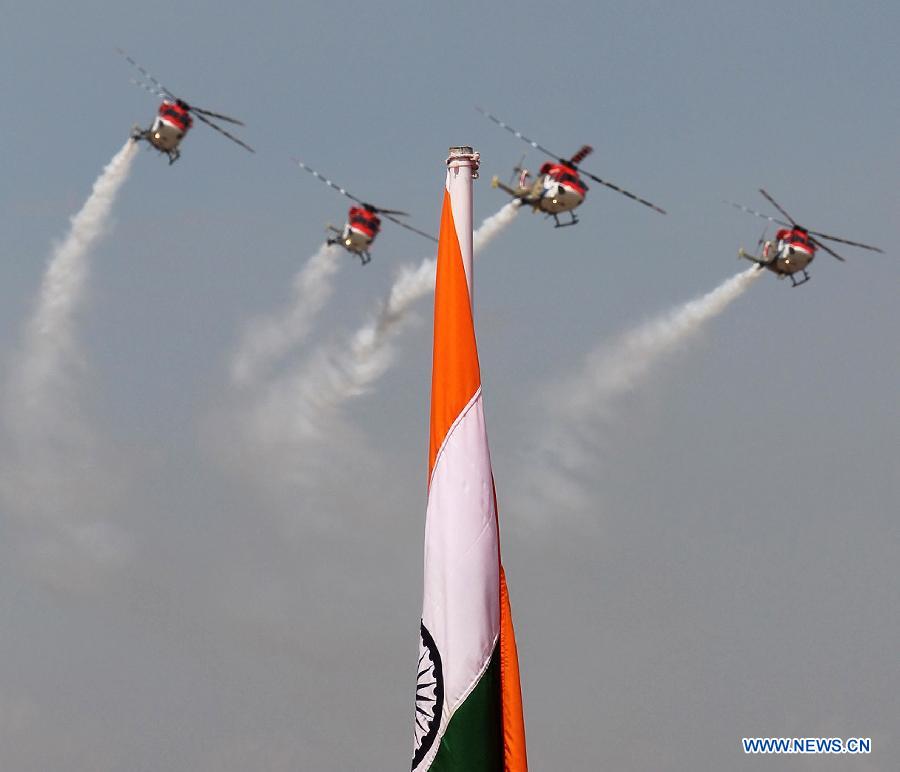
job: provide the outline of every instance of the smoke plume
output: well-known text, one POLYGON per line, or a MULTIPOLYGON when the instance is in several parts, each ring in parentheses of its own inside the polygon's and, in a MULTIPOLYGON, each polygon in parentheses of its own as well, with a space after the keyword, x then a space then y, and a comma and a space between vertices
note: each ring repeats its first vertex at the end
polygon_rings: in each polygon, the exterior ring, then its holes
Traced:
MULTIPOLYGON (((319 437, 326 427, 332 432, 337 423, 336 414, 338 407, 347 400, 367 392, 396 359, 396 352, 392 343, 410 317, 410 311, 414 303, 434 290, 436 271, 436 258, 427 258, 417 266, 406 266, 402 268, 388 295, 375 313, 344 345, 324 347, 315 352, 300 370, 270 384, 265 395, 257 404, 251 423, 256 440, 268 445, 274 441, 288 444, 319 437)), ((484 220, 473 236, 473 251, 477 254, 514 221, 520 205, 514 200, 484 220)))
POLYGON ((86 258, 90 250, 107 229, 115 197, 127 177, 138 148, 136 142, 130 140, 113 158, 95 182, 91 194, 79 212, 72 217, 69 234, 54 250, 43 278, 36 309, 26 329, 23 354, 16 370, 17 403, 11 406, 18 416, 29 416, 41 423, 40 413, 54 410, 54 404, 61 398, 65 401, 72 374, 81 364, 81 357, 74 330, 74 318, 84 298, 89 266, 86 258))
POLYGON ((324 243, 296 275, 293 282, 293 299, 291 305, 282 313, 253 321, 247 327, 231 363, 231 379, 234 386, 245 387, 257 382, 265 376, 269 367, 303 341, 308 334, 313 320, 327 302, 333 291, 332 279, 338 268, 340 247, 324 243))
POLYGON ((600 345, 588 354, 579 373, 551 386, 552 397, 544 403, 550 405, 550 427, 545 429, 535 469, 529 471, 530 488, 536 487, 561 503, 576 506, 581 504, 579 477, 595 464, 597 424, 612 418, 617 398, 640 387, 655 366, 676 353, 701 331, 705 324, 722 312, 748 288, 763 271, 755 266, 730 278, 709 293, 685 303, 628 331, 609 344, 600 345))
POLYGON ((98 479, 102 474, 97 453, 98 439, 84 415, 80 399, 86 368, 76 332, 76 316, 84 302, 89 271, 88 254, 107 230, 116 195, 127 178, 138 149, 137 142, 129 140, 103 170, 81 210, 73 218, 66 238, 54 248, 41 285, 36 307, 26 326, 20 351, 13 361, 4 396, 3 419, 7 431, 0 451, 5 456, 0 481, 0 494, 10 509, 24 517, 40 540, 32 549, 47 555, 63 543, 74 548, 96 552, 104 562, 109 558, 109 545, 118 542, 107 527, 89 519, 103 495, 98 479), (89 518, 77 523, 63 518, 75 511, 89 518))

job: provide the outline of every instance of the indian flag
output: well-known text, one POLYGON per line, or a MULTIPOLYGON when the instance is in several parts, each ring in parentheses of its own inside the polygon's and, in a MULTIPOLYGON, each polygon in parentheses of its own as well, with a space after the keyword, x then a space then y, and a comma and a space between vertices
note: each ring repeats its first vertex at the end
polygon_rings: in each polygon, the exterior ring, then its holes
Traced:
POLYGON ((472 312, 472 179, 479 157, 471 148, 451 148, 443 204, 437 262, 429 464, 429 480, 424 549, 424 589, 415 708, 414 772, 434 771, 485 772, 524 772, 527 768, 518 663, 506 585, 500 558, 497 506, 485 425, 480 374, 472 312))

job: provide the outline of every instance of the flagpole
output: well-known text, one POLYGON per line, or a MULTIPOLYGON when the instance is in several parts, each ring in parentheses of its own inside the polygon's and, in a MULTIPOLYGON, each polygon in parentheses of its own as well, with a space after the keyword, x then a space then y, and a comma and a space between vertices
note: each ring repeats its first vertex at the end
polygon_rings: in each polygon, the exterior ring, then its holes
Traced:
POLYGON ((477 179, 481 155, 470 146, 450 146, 446 163, 448 168, 446 188, 450 194, 457 233, 467 280, 470 302, 473 296, 473 180, 477 179))
POLYGON ((500 564, 499 529, 485 419, 472 306, 473 180, 477 177, 480 155, 469 146, 450 147, 443 197, 435 283, 434 336, 429 443, 429 478, 424 540, 424 586, 414 716, 413 772, 527 772, 517 663, 506 585, 500 564))

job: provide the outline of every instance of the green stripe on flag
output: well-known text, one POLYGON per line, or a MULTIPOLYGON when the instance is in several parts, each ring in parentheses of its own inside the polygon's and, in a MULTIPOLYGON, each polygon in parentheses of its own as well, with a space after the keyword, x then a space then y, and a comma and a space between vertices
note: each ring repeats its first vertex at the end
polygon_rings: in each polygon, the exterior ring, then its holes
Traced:
POLYGON ((503 762, 499 654, 496 645, 490 664, 473 690, 454 714, 440 743, 440 747, 430 768, 430 772, 503 772, 503 762))

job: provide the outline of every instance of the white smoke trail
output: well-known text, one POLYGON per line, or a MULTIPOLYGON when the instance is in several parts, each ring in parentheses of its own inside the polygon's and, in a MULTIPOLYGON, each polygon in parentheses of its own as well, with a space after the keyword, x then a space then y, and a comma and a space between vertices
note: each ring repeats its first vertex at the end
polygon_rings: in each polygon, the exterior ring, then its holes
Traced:
POLYGON ((473 252, 477 254, 483 249, 498 235, 513 222, 522 204, 515 198, 493 215, 487 217, 473 233, 473 252))
POLYGON ((72 217, 70 230, 64 241, 55 247, 43 279, 37 306, 25 332, 24 354, 14 373, 17 403, 12 406, 16 414, 38 418, 41 411, 52 411, 68 385, 71 370, 80 364, 80 355, 73 328, 74 317, 83 299, 88 272, 87 254, 106 230, 115 197, 128 175, 138 148, 136 141, 130 140, 112 159, 95 182, 91 194, 79 212, 72 217))
POLYGON ((621 336, 610 346, 601 346, 588 354, 582 372, 562 387, 561 403, 571 415, 582 418, 588 410, 599 416, 607 415, 615 398, 621 394, 634 389, 661 357, 676 350, 698 332, 706 322, 719 314, 748 288, 761 272, 754 266, 728 279, 715 289, 635 328, 621 336))
MULTIPOLYGON (((427 258, 417 266, 406 266, 401 270, 388 295, 372 318, 352 335, 348 345, 325 347, 316 352, 301 370, 269 385, 267 396, 259 402, 251 422, 252 432, 261 444, 270 444, 275 440, 288 444, 297 440, 313 439, 325 431, 326 426, 335 427, 335 412, 340 404, 369 390, 373 384, 392 364, 396 355, 392 342, 409 318, 411 308, 415 302, 434 290, 436 271, 436 258, 427 258)), ((520 207, 518 201, 512 201, 484 220, 473 235, 473 252, 480 252, 515 219, 520 207)))
POLYGON ((561 503, 572 505, 583 503, 577 478, 595 463, 596 423, 611 418, 616 399, 638 387, 655 365, 681 348, 711 320, 742 294, 763 271, 755 266, 728 279, 715 289, 642 324, 607 345, 599 346, 587 355, 583 366, 577 374, 552 386, 548 400, 551 425, 539 447, 538 468, 528 471, 530 486, 561 503))
MULTIPOLYGON (((400 273, 387 298, 373 318, 353 335, 347 356, 332 357, 332 371, 326 380, 333 386, 344 386, 335 393, 337 401, 363 393, 389 368, 396 355, 390 343, 401 329, 412 305, 417 301, 434 290, 436 271, 436 258, 428 258, 417 267, 406 266, 400 273)), ((519 202, 514 200, 483 221, 473 234, 473 253, 477 255, 498 235, 513 222, 520 208, 519 202)))
POLYGON ((98 522, 79 523, 57 519, 63 514, 79 510, 82 515, 96 509, 104 494, 98 484, 97 437, 82 412, 79 397, 85 368, 75 329, 75 318, 85 296, 89 267, 87 256, 108 227, 113 203, 128 175, 139 146, 130 139, 96 179, 91 194, 79 212, 73 216, 69 233, 54 249, 43 279, 35 310, 25 328, 22 349, 12 364, 3 404, 6 430, 1 451, 4 456, 0 478, 0 494, 10 508, 26 517, 32 528, 41 532, 41 545, 56 541, 87 548, 97 540, 82 539, 79 534, 107 532, 98 522), (30 518, 34 514, 45 516, 43 522, 30 518))
POLYGON ((332 278, 338 269, 340 249, 334 245, 323 244, 302 269, 296 275, 293 282, 294 297, 290 307, 281 314, 256 320, 249 324, 232 360, 231 369, 232 382, 235 386, 244 387, 259 381, 273 362, 283 356, 305 339, 309 332, 313 320, 330 298, 333 289, 332 278))

